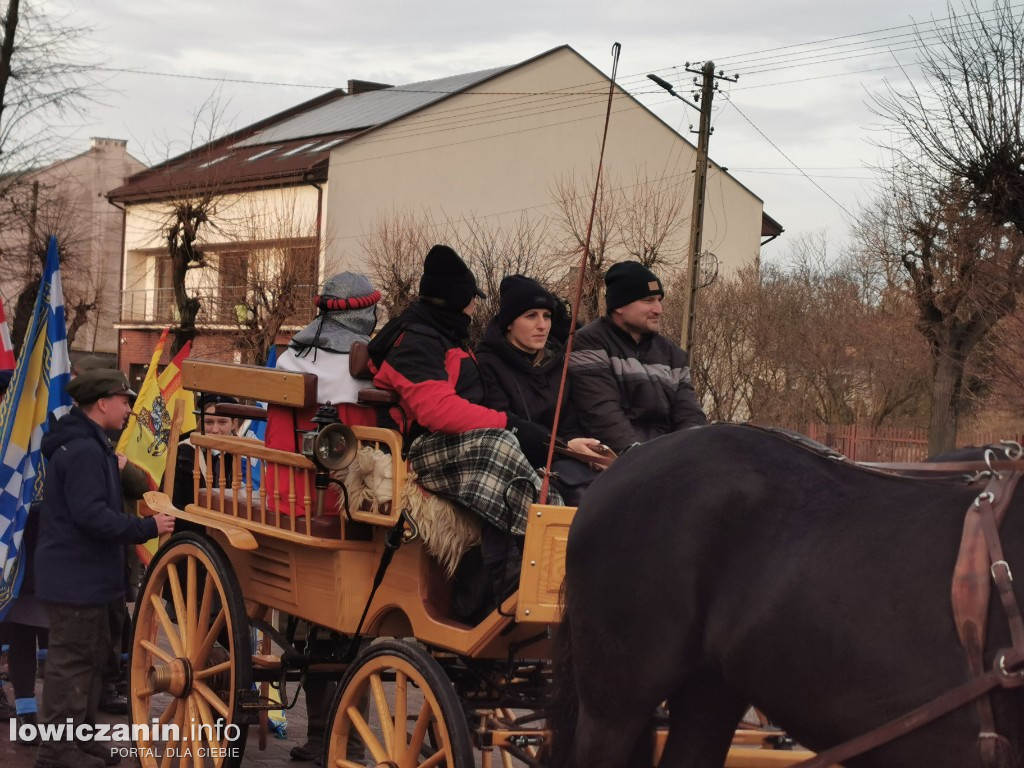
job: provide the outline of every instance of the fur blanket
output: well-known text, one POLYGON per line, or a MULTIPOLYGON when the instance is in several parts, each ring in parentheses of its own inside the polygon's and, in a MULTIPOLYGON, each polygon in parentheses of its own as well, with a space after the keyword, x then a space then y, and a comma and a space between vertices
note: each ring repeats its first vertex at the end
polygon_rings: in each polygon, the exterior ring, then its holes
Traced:
MULTIPOLYGON (((453 575, 462 555, 471 547, 479 543, 481 526, 476 516, 451 502, 429 493, 418 485, 416 473, 410 471, 399 503, 401 508, 409 511, 417 526, 427 552, 441 563, 449 577, 453 575)), ((369 509, 373 512, 379 512, 384 502, 393 502, 392 457, 374 446, 362 446, 353 461, 346 469, 334 474, 334 478, 344 483, 348 491, 350 511, 369 509)))

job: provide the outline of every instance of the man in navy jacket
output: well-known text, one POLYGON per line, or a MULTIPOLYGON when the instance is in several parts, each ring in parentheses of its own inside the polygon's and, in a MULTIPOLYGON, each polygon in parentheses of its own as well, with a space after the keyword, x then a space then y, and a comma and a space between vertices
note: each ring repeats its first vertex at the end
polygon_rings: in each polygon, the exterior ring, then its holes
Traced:
MULTIPOLYGON (((161 514, 143 520, 123 514, 118 460, 104 430, 122 428, 131 410, 129 397, 134 395, 123 372, 110 369, 94 369, 82 374, 67 384, 67 392, 78 404, 43 437, 42 452, 47 462, 35 563, 36 596, 47 603, 50 616, 50 636, 40 722, 57 726, 71 720, 74 726, 94 723, 103 666, 111 644, 108 614, 112 603, 124 603, 127 584, 123 545, 142 542, 173 530, 174 518, 161 514)), ((62 741, 44 741, 39 749, 35 768, 97 768, 119 762, 108 744, 85 741, 78 743, 66 732, 62 741)))

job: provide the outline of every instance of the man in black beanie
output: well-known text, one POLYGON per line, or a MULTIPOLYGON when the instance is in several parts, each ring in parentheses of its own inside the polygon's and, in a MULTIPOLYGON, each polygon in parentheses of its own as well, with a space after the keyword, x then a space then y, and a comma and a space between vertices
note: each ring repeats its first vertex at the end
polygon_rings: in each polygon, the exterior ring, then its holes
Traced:
POLYGON ((660 279, 640 262, 627 261, 613 265, 605 275, 606 295, 606 315, 588 324, 578 332, 570 358, 571 396, 585 431, 620 453, 639 443, 663 434, 706 423, 706 417, 697 400, 691 381, 687 352, 660 335, 663 291, 660 279))

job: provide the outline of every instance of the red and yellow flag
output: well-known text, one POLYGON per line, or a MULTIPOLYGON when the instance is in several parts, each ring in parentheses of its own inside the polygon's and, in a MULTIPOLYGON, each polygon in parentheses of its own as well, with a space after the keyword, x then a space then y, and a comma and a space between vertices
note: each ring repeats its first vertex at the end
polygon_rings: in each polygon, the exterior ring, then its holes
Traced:
MULTIPOLYGON (((146 472, 152 489, 158 489, 165 471, 173 411, 176 402, 183 402, 184 421, 181 429, 183 433, 196 429, 194 394, 181 386, 181 362, 189 356, 191 344, 187 344, 161 373, 157 371, 170 329, 165 328, 153 353, 149 367, 133 409, 133 416, 118 442, 117 450, 146 472)), ((140 557, 147 563, 157 547, 157 538, 139 547, 140 557)))

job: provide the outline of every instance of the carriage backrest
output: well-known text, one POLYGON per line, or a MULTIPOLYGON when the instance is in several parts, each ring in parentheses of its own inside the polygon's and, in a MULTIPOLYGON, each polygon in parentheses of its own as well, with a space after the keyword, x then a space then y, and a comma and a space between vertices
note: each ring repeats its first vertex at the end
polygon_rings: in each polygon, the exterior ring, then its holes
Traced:
POLYGON ((258 401, 300 409, 314 407, 317 402, 317 375, 310 373, 298 373, 257 366, 188 359, 182 365, 182 384, 185 389, 258 401))

